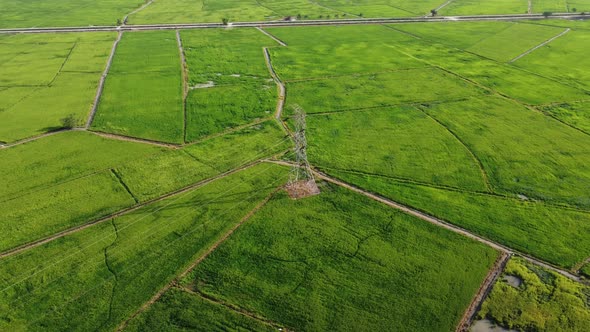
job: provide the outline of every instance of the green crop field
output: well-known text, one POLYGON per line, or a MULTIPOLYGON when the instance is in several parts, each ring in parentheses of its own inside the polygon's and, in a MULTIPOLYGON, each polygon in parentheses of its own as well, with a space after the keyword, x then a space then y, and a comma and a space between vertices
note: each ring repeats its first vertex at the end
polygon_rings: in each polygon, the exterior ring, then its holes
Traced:
POLYGON ((242 0, 94 0, 0 1, 0 331, 464 331, 497 326, 511 331, 589 331, 590 230, 590 91, 589 56, 590 20, 590 0, 242 0))
POLYGON ((80 125, 85 122, 93 102, 100 75, 106 65, 108 55, 115 37, 113 33, 86 33, 84 34, 61 34, 48 37, 41 35, 16 35, 0 40, 0 142, 11 142, 61 128, 61 119, 71 114, 75 117, 76 125, 80 125))
MULTIPOLYGON (((450 330, 456 323, 475 289, 497 254, 491 249, 402 214, 390 210, 379 204, 345 190, 325 185, 321 195, 301 201, 293 201, 284 194, 278 194, 250 221, 196 269, 186 281, 186 286, 215 299, 231 303, 295 330, 357 330, 392 329, 397 331, 450 330)), ((163 324, 155 320, 145 320, 151 324, 163 324)), ((146 325, 144 329, 151 330, 154 326, 146 325)))
POLYGON ((454 0, 444 7, 438 12, 442 15, 467 15, 490 14, 504 14, 509 13, 522 14, 528 12, 528 7, 527 0, 496 0, 492 1, 476 0, 454 0))
POLYGON ((186 102, 186 135, 187 141, 194 141, 206 136, 257 120, 271 117, 276 110, 277 89, 266 66, 263 54, 263 47, 276 45, 276 42, 255 29, 244 29, 235 31, 212 30, 208 31, 188 31, 181 34, 187 65, 189 90, 186 102))
POLYGON ((142 138, 177 143, 183 142, 183 123, 184 119, 182 93, 183 87, 179 50, 174 32, 157 32, 125 33, 120 43, 106 82, 105 87, 92 128, 96 130, 142 138))

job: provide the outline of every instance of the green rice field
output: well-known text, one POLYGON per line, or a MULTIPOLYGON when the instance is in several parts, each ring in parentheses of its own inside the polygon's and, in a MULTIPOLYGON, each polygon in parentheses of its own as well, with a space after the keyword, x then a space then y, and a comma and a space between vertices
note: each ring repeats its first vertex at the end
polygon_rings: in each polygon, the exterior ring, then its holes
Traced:
POLYGON ((590 24, 580 12, 590 12, 589 0, 435 0, 217 0, 132 0, 91 2, 87 0, 0 1, 0 331, 474 331, 490 325, 510 331, 589 331, 590 231, 590 100, 589 52, 590 24), (376 23, 368 18, 404 18, 376 23), (537 17, 507 16, 531 12, 537 17))

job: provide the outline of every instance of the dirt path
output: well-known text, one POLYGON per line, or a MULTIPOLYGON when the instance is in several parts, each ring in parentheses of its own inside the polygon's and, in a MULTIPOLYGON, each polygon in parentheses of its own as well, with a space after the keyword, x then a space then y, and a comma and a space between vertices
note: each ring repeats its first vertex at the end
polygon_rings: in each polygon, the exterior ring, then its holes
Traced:
POLYGON ((512 63, 527 55, 536 50, 548 44, 554 40, 568 33, 568 32, 572 29, 568 28, 566 30, 555 36, 536 46, 521 54, 509 61, 509 63, 512 63))
POLYGON ((528 8, 527 12, 528 14, 532 14, 532 0, 528 0, 528 8))
POLYGON ((478 291, 475 295, 460 321, 456 329, 456 332, 467 332, 471 325, 472 321, 484 300, 486 299, 494 284, 503 271, 507 263, 511 256, 510 254, 503 252, 496 261, 494 265, 485 278, 478 291))
POLYGON ((146 139, 138 138, 127 136, 115 134, 100 132, 101 131, 88 130, 88 132, 102 137, 117 140, 137 143, 146 144, 162 147, 176 149, 182 147, 182 146, 178 144, 168 143, 146 139))
POLYGON ((119 32, 111 50, 111 52, 107 61, 106 67, 101 76, 97 90, 91 110, 84 128, 88 129, 92 123, 96 113, 99 101, 101 97, 104 88, 104 84, 109 71, 118 45, 122 37, 122 32, 119 32))
POLYGON ((275 41, 281 46, 285 47, 288 45, 281 40, 275 36, 259 27, 256 27, 257 31, 258 30, 269 37, 275 41))
POLYGON ((0 260, 40 246, 71 234, 76 233, 100 223, 122 216, 139 209, 147 205, 164 200, 165 199, 179 195, 206 185, 210 183, 254 166, 262 162, 262 158, 243 165, 239 167, 193 184, 183 188, 161 196, 130 207, 109 215, 57 233, 48 237, 31 242, 0 253, 0 260))
POLYGON ((153 0, 149 0, 149 1, 140 7, 134 10, 125 16, 123 20, 123 25, 127 25, 128 20, 129 16, 130 16, 139 12, 140 11, 141 11, 150 5, 155 1, 153 0))
POLYGON ((280 79, 274 70, 271 60, 270 55, 268 48, 264 47, 263 50, 264 55, 266 64, 270 74, 275 82, 277 86, 279 94, 278 95, 276 110, 274 117, 281 125, 281 126, 286 133, 289 133, 289 130, 285 123, 281 120, 282 112, 283 112, 286 95, 286 89, 284 83, 280 79))
POLYGON ((181 66, 181 75, 183 83, 183 142, 186 143, 187 131, 187 117, 186 102, 189 90, 188 77, 188 69, 186 59, 180 34, 179 30, 176 30, 176 38, 179 51, 181 66))
POLYGON ((201 255, 182 272, 169 283, 158 291, 155 295, 128 318, 119 325, 116 330, 121 331, 125 329, 129 322, 147 309, 153 304, 167 291, 182 279, 224 242, 242 225, 267 203, 277 191, 283 187, 278 187, 262 201, 259 203, 243 217, 240 221, 224 234, 201 255))

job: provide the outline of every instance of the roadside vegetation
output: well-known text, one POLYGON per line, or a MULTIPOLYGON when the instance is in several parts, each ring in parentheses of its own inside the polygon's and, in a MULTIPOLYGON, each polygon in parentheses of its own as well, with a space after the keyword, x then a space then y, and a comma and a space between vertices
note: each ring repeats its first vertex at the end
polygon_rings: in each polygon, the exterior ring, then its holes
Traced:
POLYGON ((490 319, 502 326, 510 329, 544 331, 588 331, 590 327, 590 310, 587 303, 590 291, 589 287, 572 281, 556 273, 544 269, 517 258, 510 260, 502 275, 518 278, 521 283, 517 288, 502 279, 499 279, 478 314, 479 317, 490 319))

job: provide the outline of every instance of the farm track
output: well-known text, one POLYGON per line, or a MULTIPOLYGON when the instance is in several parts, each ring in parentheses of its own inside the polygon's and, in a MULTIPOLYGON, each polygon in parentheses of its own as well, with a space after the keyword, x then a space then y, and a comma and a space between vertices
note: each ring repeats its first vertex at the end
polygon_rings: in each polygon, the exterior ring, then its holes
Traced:
POLYGON ((555 36, 532 48, 521 54, 509 61, 509 63, 512 63, 527 55, 544 46, 550 43, 556 39, 561 37, 566 34, 572 29, 568 28, 566 30, 555 36))
POLYGON ((491 269, 486 276, 478 291, 469 305, 458 325, 457 324, 456 332, 468 332, 473 319, 480 308, 483 302, 487 297, 496 281, 502 273, 511 256, 509 253, 502 252, 491 269))
POLYGON ((575 273, 579 273, 580 271, 585 265, 590 264, 590 257, 588 257, 588 258, 582 261, 575 265, 572 269, 575 273))
POLYGON ((455 0, 449 0, 447 1, 436 8, 435 7, 435 11, 437 11, 437 12, 447 6, 455 0))
POLYGON ((206 258, 223 243, 242 225, 248 220, 270 200, 276 192, 277 192, 283 187, 281 186, 276 189, 260 202, 251 210, 236 224, 224 234, 215 242, 201 255, 176 277, 169 283, 158 291, 148 302, 144 303, 141 307, 118 326, 116 331, 123 331, 130 321, 143 312, 153 304, 167 291, 174 286, 200 263, 206 258))
POLYGON ((180 34, 179 30, 176 30, 176 38, 178 46, 181 65, 181 75, 183 83, 183 141, 186 145, 187 139, 187 105, 186 103, 189 90, 188 77, 188 69, 186 59, 180 34))
POLYGON ((50 236, 27 243, 0 253, 0 259, 2 259, 13 256, 17 254, 40 246, 71 234, 73 234, 93 226, 127 214, 135 211, 147 205, 155 203, 163 200, 172 197, 188 192, 206 185, 220 179, 247 169, 261 163, 264 158, 260 158, 260 159, 250 162, 241 166, 195 183, 164 195, 146 201, 132 206, 98 219, 90 221, 84 224, 70 228, 50 236))
POLYGON ((5 149, 17 146, 50 136, 70 131, 85 131, 85 129, 83 128, 74 128, 70 129, 65 129, 57 130, 38 135, 30 137, 10 143, 4 144, 0 144, 0 149, 5 149))
POLYGON ((277 104, 275 113, 274 117, 276 121, 278 121, 285 133, 290 133, 289 129, 285 123, 281 119, 284 107, 286 96, 286 88, 284 84, 278 76, 274 69, 272 65, 271 59, 269 51, 267 47, 263 47, 263 51, 265 59, 265 62, 271 76, 275 82, 277 86, 278 92, 277 104))
POLYGON ((84 128, 88 129, 91 125, 96 113, 98 105, 104 89, 104 84, 111 67, 117 47, 122 37, 122 32, 119 32, 115 41, 113 45, 105 68, 101 76, 95 97, 92 106, 91 110, 84 128))
POLYGON ((528 14, 532 14, 532 0, 528 0, 528 7, 527 12, 528 14))
MULTIPOLYGON (((323 20, 291 21, 265 21, 239 22, 231 23, 231 28, 280 27, 348 25, 370 25, 415 23, 419 22, 474 21, 500 21, 523 20, 543 20, 546 18, 541 14, 508 14, 504 15, 445 16, 402 18, 366 18, 323 20)), ((183 24, 161 24, 139 25, 105 26, 59 27, 35 28, 24 28, 0 29, 0 34, 25 33, 48 33, 71 32, 126 31, 165 30, 192 29, 226 28, 229 26, 219 23, 187 23, 183 24)), ((589 15, 582 15, 575 13, 557 13, 549 17, 552 19, 574 19, 579 20, 590 19, 589 15)))
MULTIPOLYGON (((460 227, 400 203, 391 200, 332 177, 312 167, 312 172, 319 178, 323 180, 361 194, 367 197, 425 221, 476 241, 486 245, 501 252, 513 255, 515 254, 532 263, 553 271, 558 273, 572 280, 580 282, 583 280, 580 277, 568 271, 545 262, 506 246, 480 236, 460 227)), ((289 162, 265 159, 263 162, 268 162, 286 166, 295 166, 289 162)))
POLYGON ((236 313, 241 315, 258 321, 266 325, 271 326, 275 328, 279 331, 285 330, 283 326, 275 322, 248 311, 236 305, 222 301, 218 299, 199 291, 194 291, 186 287, 176 286, 175 288, 193 295, 204 299, 210 302, 215 304, 220 305, 236 313))

